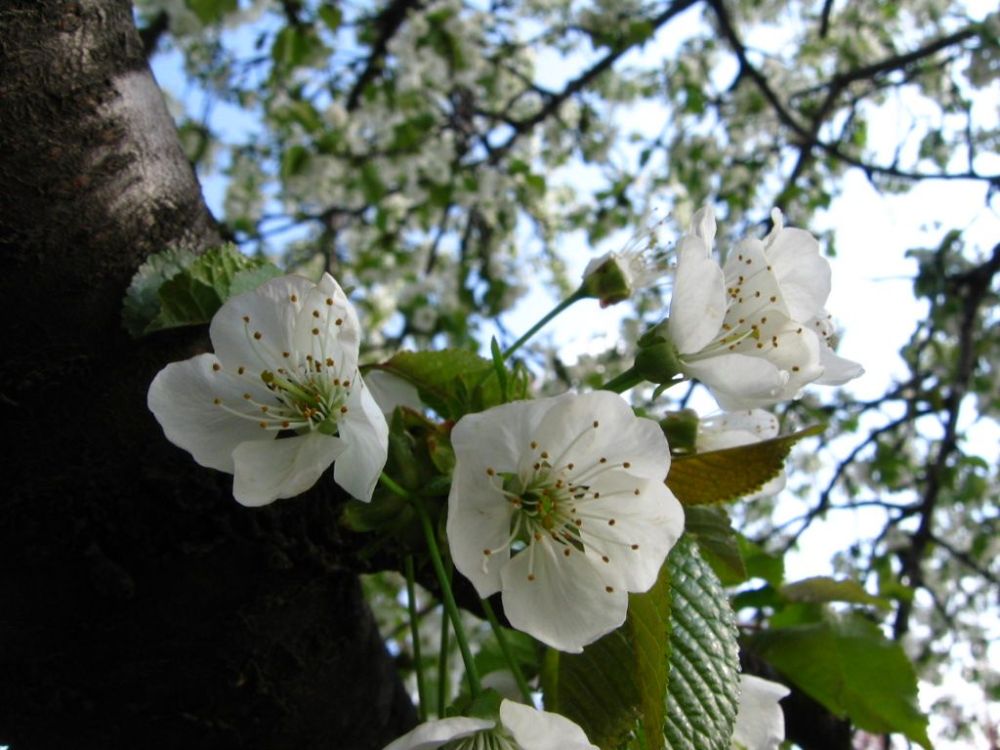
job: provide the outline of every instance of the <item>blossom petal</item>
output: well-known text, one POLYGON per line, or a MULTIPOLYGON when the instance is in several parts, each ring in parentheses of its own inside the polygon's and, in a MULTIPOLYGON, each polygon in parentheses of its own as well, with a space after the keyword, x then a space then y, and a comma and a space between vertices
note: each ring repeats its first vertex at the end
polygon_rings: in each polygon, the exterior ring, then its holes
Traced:
POLYGON ((406 734, 398 738, 386 746, 383 750, 434 750, 451 741, 464 738, 486 729, 492 729, 496 722, 468 717, 452 717, 427 722, 418 726, 406 734))
POLYGON ((330 275, 325 273, 319 284, 310 289, 300 298, 293 329, 291 349, 322 363, 332 362, 341 379, 356 380, 360 333, 360 329, 356 311, 337 282, 330 275))
POLYGON ((777 750, 785 736, 783 711, 778 701, 791 692, 784 685, 750 675, 744 674, 741 678, 741 692, 732 740, 735 747, 747 750, 777 750))
POLYGON ((417 411, 421 411, 423 407, 417 388, 408 381, 385 370, 371 369, 365 375, 365 382, 377 404, 388 419, 399 405, 417 411))
POLYGON ((243 442, 232 452, 235 464, 234 495, 237 501, 246 506, 258 506, 270 503, 277 499, 292 497, 309 489, 329 466, 346 448, 345 442, 339 438, 313 432, 304 435, 266 442, 243 442))
MULTIPOLYGON (((630 405, 620 395, 607 391, 596 391, 574 396, 551 407, 531 436, 548 455, 548 460, 557 468, 573 462, 577 468, 568 475, 574 480, 587 474, 588 467, 621 465, 628 464, 628 472, 635 477, 663 480, 669 471, 670 455, 667 440, 658 424, 653 420, 636 417, 630 405)), ((535 460, 533 452, 525 451, 523 462, 529 463, 535 460)))
POLYGON ((517 470, 522 453, 526 452, 536 427, 560 397, 527 401, 517 401, 494 407, 485 411, 463 416, 451 431, 451 442, 457 456, 466 469, 478 478, 484 476, 487 468, 492 468, 498 472, 513 472, 517 470))
POLYGON ((718 263, 709 254, 707 246, 698 237, 686 236, 679 243, 676 251, 678 260, 667 325, 671 340, 680 353, 691 353, 699 351, 712 341, 718 333, 725 317, 727 306, 724 274, 718 263))
POLYGON ((502 726, 509 730, 514 739, 523 750, 598 750, 596 746, 590 743, 585 733, 577 724, 558 714, 539 710, 510 700, 504 699, 500 707, 500 717, 502 726))
POLYGON ((501 572, 503 591, 502 599, 504 610, 512 626, 559 650, 570 653, 578 653, 588 644, 621 625, 625 619, 627 607, 627 594, 622 581, 613 569, 599 568, 599 562, 576 550, 544 537, 513 557, 501 572))
POLYGON ((507 543, 511 533, 512 512, 510 503, 484 472, 478 476, 467 470, 459 463, 456 467, 449 496, 446 530, 450 552, 456 568, 473 583, 480 597, 485 598, 501 589, 501 571, 511 555, 507 543))
POLYGON ((334 469, 334 481, 354 497, 364 502, 369 502, 387 459, 388 427, 385 417, 359 374, 353 385, 350 398, 345 405, 348 410, 338 424, 339 432, 346 446, 336 462, 334 469))
POLYGON ((265 369, 276 369, 283 364, 282 351, 290 351, 296 317, 306 296, 316 285, 300 276, 284 276, 267 281, 255 290, 235 296, 226 301, 214 316, 210 325, 210 336, 217 356, 227 368, 235 368, 241 365, 258 372, 265 369))
POLYGON ((684 370, 687 375, 702 382, 710 389, 722 408, 732 410, 771 405, 780 399, 789 378, 789 374, 765 359, 743 354, 729 353, 693 362, 684 362, 684 370))
POLYGON ((621 577, 627 590, 631 592, 647 591, 655 582, 665 558, 682 533, 684 526, 684 512, 678 500, 661 480, 636 479, 622 470, 602 475, 590 488, 600 491, 600 498, 581 501, 577 506, 577 517, 581 519, 580 534, 584 546, 621 577))
POLYGON ((776 415, 763 409, 751 409, 724 413, 700 420, 697 438, 697 448, 699 452, 715 451, 747 444, 776 437, 779 431, 779 424, 776 415))
POLYGON ((820 365, 823 369, 823 374, 815 382, 826 385, 841 385, 864 374, 864 368, 858 363, 840 356, 824 343, 820 344, 820 365))
POLYGON ((239 417, 219 407, 227 403, 243 409, 243 393, 248 393, 256 400, 270 401, 271 396, 263 385, 239 377, 221 365, 215 354, 202 354, 188 360, 169 364, 157 374, 150 386, 146 403, 161 425, 167 438, 173 443, 191 453, 196 462, 203 466, 232 473, 234 467, 232 452, 240 444, 247 441, 272 441, 276 433, 261 429, 257 421, 239 417))
POLYGON ((769 240, 766 250, 767 258, 780 285, 789 316, 795 320, 804 321, 814 316, 823 308, 830 293, 832 272, 828 261, 821 255, 819 242, 807 231, 795 228, 783 228, 769 240))

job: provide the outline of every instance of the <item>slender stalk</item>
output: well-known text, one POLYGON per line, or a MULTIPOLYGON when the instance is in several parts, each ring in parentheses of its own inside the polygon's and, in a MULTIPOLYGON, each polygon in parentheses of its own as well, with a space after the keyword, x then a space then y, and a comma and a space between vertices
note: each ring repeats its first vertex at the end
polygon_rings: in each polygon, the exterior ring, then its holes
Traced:
POLYGON ((632 367, 601 386, 599 390, 608 390, 619 394, 643 382, 644 378, 637 373, 634 367, 632 367))
POLYGON ((441 589, 443 603, 455 631, 455 635, 464 664, 471 697, 476 698, 481 692, 481 685, 451 586, 437 542, 436 535, 432 522, 420 498, 407 490, 383 472, 380 478, 381 482, 394 493, 409 500, 419 516, 434 571, 441 589))
POLYGON ((449 691, 450 683, 448 671, 449 641, 449 620, 445 609, 443 606, 442 613, 440 636, 438 670, 438 693, 437 698, 438 716, 443 719, 445 715, 445 707, 449 699, 449 691))
POLYGON ((488 621, 523 697, 528 705, 533 705, 533 700, 530 688, 514 656, 505 632, 500 624, 488 599, 483 598, 481 602, 488 621))
POLYGON ((432 563, 441 588, 442 600, 453 626, 456 639, 464 664, 471 697, 475 698, 481 693, 481 686, 478 674, 471 652, 461 618, 439 549, 431 519, 419 498, 413 496, 412 500, 420 518, 432 563))
POLYGON ((412 555, 408 555, 404 560, 410 626, 413 654, 415 664, 418 698, 419 698, 418 717, 420 722, 425 722, 427 718, 427 697, 421 652, 420 637, 418 619, 418 614, 416 609, 414 564, 412 555))
POLYGON ((503 358, 506 360, 535 334, 549 322, 576 302, 589 296, 581 287, 559 303, 550 311, 538 321, 513 344, 502 353, 503 358))

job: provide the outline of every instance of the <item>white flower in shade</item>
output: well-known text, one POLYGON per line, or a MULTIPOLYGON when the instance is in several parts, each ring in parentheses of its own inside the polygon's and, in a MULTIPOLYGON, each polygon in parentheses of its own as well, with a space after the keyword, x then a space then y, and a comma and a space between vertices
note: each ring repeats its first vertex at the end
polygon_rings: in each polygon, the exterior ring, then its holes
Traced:
POLYGON ((397 406, 402 406, 420 412, 423 408, 417 388, 408 381, 388 371, 376 369, 372 369, 365 375, 365 382, 376 402, 385 416, 390 419, 397 406))
POLYGON ((210 335, 215 352, 168 365, 154 379, 148 391, 148 404, 170 441, 188 451, 203 466, 234 474, 234 496, 243 505, 256 506, 303 493, 335 462, 334 480, 355 498, 369 501, 387 457, 388 428, 384 417, 358 373, 359 325, 356 313, 340 286, 326 273, 318 285, 296 275, 272 279, 255 290, 226 300, 211 322, 210 335))
POLYGON ((449 750, 599 750, 589 740, 578 725, 560 715, 535 709, 504 698, 499 708, 499 722, 486 719, 459 717, 441 719, 424 723, 386 746, 383 750, 432 750, 445 747, 449 750))
POLYGON ((811 382, 838 384, 862 374, 861 366, 835 355, 830 347, 824 306, 830 290, 830 265, 820 254, 819 242, 805 230, 784 227, 780 210, 772 211, 774 230, 762 241, 751 238, 740 243, 722 268, 711 254, 716 226, 711 206, 695 213, 692 229, 678 244, 676 273, 667 331, 678 353, 682 372, 706 384, 724 409, 752 408, 794 398, 802 387, 811 382))
POLYGON ((741 677, 741 692, 732 740, 733 750, 777 750, 785 738, 784 717, 779 701, 791 692, 784 685, 744 673, 741 677))
POLYGON ((510 403, 462 417, 451 432, 456 461, 448 507, 447 536, 455 565, 483 598, 501 590, 504 609, 511 625, 562 651, 575 652, 624 622, 628 591, 644 592, 654 584, 665 557, 683 530, 683 508, 664 483, 670 464, 668 443, 656 421, 636 417, 627 402, 615 393, 601 391, 510 403))
MULTIPOLYGON (((695 442, 696 449, 699 453, 726 449, 750 444, 778 437, 779 425, 777 418, 771 413, 761 409, 753 409, 734 412, 728 412, 699 420, 695 442)), ((786 474, 782 470, 778 475, 767 482, 754 493, 744 496, 744 500, 752 500, 773 495, 782 490, 786 483, 786 474)))

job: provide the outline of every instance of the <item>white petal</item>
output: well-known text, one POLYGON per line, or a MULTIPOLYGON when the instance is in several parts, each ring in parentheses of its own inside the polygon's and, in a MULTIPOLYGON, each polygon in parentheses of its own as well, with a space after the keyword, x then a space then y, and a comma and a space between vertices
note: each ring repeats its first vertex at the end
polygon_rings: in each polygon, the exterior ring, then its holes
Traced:
POLYGON ((841 385, 864 374, 864 368, 858 363, 839 356, 828 346, 824 342, 820 342, 820 364, 823 369, 823 374, 815 382, 826 385, 841 385))
POLYGON ((433 750, 451 741, 467 737, 485 729, 491 729, 496 725, 492 721, 467 717, 452 717, 424 723, 390 743, 382 750, 433 750))
POLYGON ((345 442, 339 438, 313 432, 309 434, 266 442, 244 442, 232 452, 235 463, 234 496, 239 503, 248 506, 258 506, 270 503, 277 499, 296 496, 313 486, 322 474, 345 449, 345 442))
POLYGON ((483 412, 465 415, 456 423, 451 433, 451 442, 456 455, 456 473, 461 468, 478 477, 485 476, 486 468, 492 468, 498 472, 516 472, 523 454, 527 452, 535 430, 548 411, 564 396, 526 401, 518 401, 494 407, 483 412))
POLYGON ((733 410, 771 405, 782 399, 783 390, 788 382, 788 375, 766 359, 743 354, 731 353, 684 364, 685 374, 702 382, 712 391, 715 398, 724 409, 733 410))
POLYGON ((809 232, 794 228, 784 228, 773 236, 767 247, 767 257, 780 286, 790 317, 799 321, 805 321, 818 314, 825 304, 831 288, 831 269, 828 261, 821 256, 819 243, 809 232))
POLYGON ((335 367, 342 378, 353 380, 356 376, 360 336, 360 330, 356 312, 339 285, 329 274, 324 274, 320 284, 309 290, 301 299, 293 329, 292 350, 299 352, 301 356, 310 355, 322 363, 332 358, 335 367))
POLYGON ((501 589, 501 571, 511 555, 507 543, 511 532, 512 506, 486 474, 470 471, 467 464, 457 463, 454 473, 449 498, 446 531, 450 552, 456 568, 473 583, 480 597, 485 598, 501 589), (490 555, 485 555, 485 550, 492 550, 490 555))
POLYGON ((501 702, 500 717, 502 726, 509 730, 515 741, 525 750, 598 750, 596 746, 590 743, 586 735, 578 725, 561 715, 536 709, 507 699, 501 702))
POLYGON ((233 408, 245 409, 242 393, 250 393, 254 399, 268 404, 274 400, 262 384, 240 378, 221 365, 213 354, 203 354, 185 361, 171 363, 157 374, 150 386, 146 401, 170 441, 189 452, 200 465, 230 473, 234 471, 232 453, 236 446, 247 441, 272 441, 276 433, 261 429, 257 421, 241 418, 226 411, 213 402, 217 398, 233 408))
POLYGON ((776 437, 779 431, 779 423, 774 414, 762 409, 751 409, 725 413, 700 420, 698 428, 697 449, 701 452, 720 450, 776 437))
POLYGON ((671 340, 680 353, 694 353, 700 351, 718 335, 727 309, 724 274, 718 263, 709 256, 707 247, 699 238, 688 236, 681 240, 676 251, 678 259, 667 325, 671 340))
POLYGON ((706 205, 697 211, 692 218, 692 232, 703 240, 706 245, 710 250, 716 234, 716 223, 714 211, 711 205, 706 205))
POLYGON ((735 329, 744 327, 744 320, 748 323, 773 310, 779 311, 786 319, 788 314, 783 291, 770 265, 761 242, 752 238, 739 243, 735 252, 731 254, 724 267, 726 289, 730 303, 724 322, 735 329))
POLYGON ((741 675, 741 694, 732 738, 734 747, 747 750, 776 750, 784 739, 785 734, 783 713, 778 701, 790 692, 785 686, 750 675, 741 675))
POLYGON ((365 376, 365 381, 379 407, 386 416, 390 417, 398 405, 419 411, 423 408, 417 388, 402 378, 383 370, 374 369, 367 372, 365 376))
POLYGON ((388 427, 385 418, 359 374, 352 385, 351 396, 346 404, 348 411, 338 423, 339 434, 346 446, 334 466, 334 481, 354 497, 364 502, 369 502, 387 459, 388 427))
MULTIPOLYGON (((663 480, 669 470, 670 456, 667 441, 659 425, 653 420, 636 417, 629 403, 620 395, 607 391, 595 391, 582 394, 566 394, 558 404, 549 410, 532 435, 541 450, 549 452, 548 460, 557 468, 573 463, 576 468, 568 474, 573 480, 583 476, 603 458, 607 467, 629 463, 628 472, 636 477, 663 480)), ((526 450, 522 460, 528 464, 535 461, 538 453, 526 450)))
POLYGON ((263 369, 276 369, 283 363, 282 352, 292 350, 292 338, 295 320, 305 297, 316 286, 305 278, 290 275, 269 280, 255 290, 238 295, 227 300, 214 316, 210 326, 210 335, 216 354, 227 368, 235 368, 241 365, 259 372, 263 369))
POLYGON ((568 548, 544 538, 514 556, 502 570, 503 600, 504 610, 512 626, 561 651, 578 654, 588 644, 621 625, 625 619, 627 607, 627 593, 622 582, 613 569, 599 568, 598 563, 574 549, 567 557, 562 553, 568 548))
POLYGON ((604 474, 590 487, 600 492, 600 498, 579 503, 576 508, 583 523, 580 528, 582 543, 600 559, 599 565, 606 565, 622 578, 625 588, 632 592, 645 592, 655 583, 666 556, 684 530, 684 513, 680 503, 661 480, 636 479, 621 471, 604 474), (599 558, 603 555, 608 558, 607 562, 599 558))

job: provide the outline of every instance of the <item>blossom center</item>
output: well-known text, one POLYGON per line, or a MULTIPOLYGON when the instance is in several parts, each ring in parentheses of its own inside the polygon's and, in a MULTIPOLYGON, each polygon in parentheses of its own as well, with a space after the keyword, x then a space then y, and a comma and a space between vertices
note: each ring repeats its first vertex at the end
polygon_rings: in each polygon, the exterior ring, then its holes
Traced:
MULTIPOLYGON (((330 435, 338 434, 338 421, 347 413, 352 384, 350 379, 343 376, 341 365, 326 350, 326 342, 319 327, 312 328, 311 353, 285 350, 277 352, 252 325, 249 316, 244 316, 243 321, 250 350, 258 361, 256 365, 240 365, 228 374, 253 386, 243 393, 241 401, 226 400, 219 396, 213 398, 214 405, 234 415, 257 422, 262 429, 279 432, 279 436, 316 431, 330 435), (260 384, 268 390, 267 395, 261 394, 260 384)), ((223 373, 223 364, 217 362, 211 367, 215 373, 223 373)))

